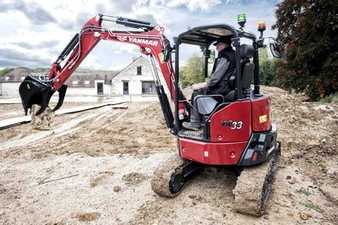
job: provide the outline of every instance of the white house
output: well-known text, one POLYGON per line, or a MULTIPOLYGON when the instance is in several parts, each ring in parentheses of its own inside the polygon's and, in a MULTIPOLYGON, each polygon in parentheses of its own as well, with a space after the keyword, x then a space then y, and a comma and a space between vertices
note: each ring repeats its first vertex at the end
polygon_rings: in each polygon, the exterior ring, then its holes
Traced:
MULTIPOLYGON (((66 82, 68 86, 67 92, 67 96, 111 96, 111 80, 117 72, 115 71, 105 71, 95 70, 77 69, 74 73, 66 82)), ((9 98, 18 98, 19 94, 18 90, 20 85, 22 81, 27 75, 31 75, 39 79, 46 79, 47 69, 41 70, 34 70, 27 68, 19 67, 14 69, 10 72, 4 76, 0 76, 0 97, 9 98)))
POLYGON ((0 81, 0 96, 11 97, 19 97, 18 92, 19 86, 21 82, 19 81, 6 81, 2 80, 4 81, 0 81))
MULTIPOLYGON (((72 76, 65 83, 68 85, 67 96, 103 96, 108 97, 125 95, 126 96, 132 96, 147 97, 156 95, 155 83, 152 75, 151 66, 148 60, 143 56, 139 56, 138 58, 134 58, 132 62, 119 72, 113 71, 100 71, 81 69, 76 70, 72 76)), ((27 75, 38 74, 47 74, 47 69, 37 72, 34 70, 26 68, 17 68, 4 76, 0 77, 0 97, 19 97, 18 89, 21 82, 27 75)))
POLYGON ((111 82, 112 86, 111 89, 113 95, 136 95, 143 96, 156 95, 155 83, 154 80, 151 69, 152 69, 150 64, 148 60, 144 56, 140 56, 132 61, 131 63, 114 76, 111 82))

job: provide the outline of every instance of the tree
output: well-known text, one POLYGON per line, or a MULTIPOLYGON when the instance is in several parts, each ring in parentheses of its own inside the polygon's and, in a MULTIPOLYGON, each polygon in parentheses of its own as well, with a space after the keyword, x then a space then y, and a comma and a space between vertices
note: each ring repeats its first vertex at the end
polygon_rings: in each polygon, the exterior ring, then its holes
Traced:
POLYGON ((337 0, 285 0, 279 4, 276 11, 277 21, 273 28, 278 29, 278 40, 282 45, 285 51, 285 58, 277 63, 277 78, 283 87, 295 89, 297 92, 305 91, 311 99, 315 100, 329 95, 338 91, 338 15, 338 4, 337 0))
POLYGON ((260 80, 261 84, 266 85, 277 85, 278 82, 275 80, 276 76, 276 60, 272 59, 269 59, 267 49, 265 48, 261 48, 263 49, 259 49, 259 54, 260 74, 260 80))
POLYGON ((204 82, 203 65, 203 57, 200 57, 196 55, 194 55, 188 59, 186 64, 185 64, 181 70, 180 75, 181 73, 180 80, 181 78, 181 83, 183 87, 189 86, 195 83, 197 83, 204 82))

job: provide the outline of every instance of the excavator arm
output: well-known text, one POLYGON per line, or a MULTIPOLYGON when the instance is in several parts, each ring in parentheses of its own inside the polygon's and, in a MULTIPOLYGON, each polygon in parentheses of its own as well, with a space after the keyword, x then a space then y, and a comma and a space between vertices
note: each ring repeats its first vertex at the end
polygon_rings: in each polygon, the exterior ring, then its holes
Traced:
POLYGON ((138 46, 143 54, 147 55, 151 59, 155 81, 156 88, 168 127, 173 128, 173 115, 170 108, 168 99, 166 95, 156 68, 156 60, 160 69, 172 100, 175 99, 175 80, 174 72, 170 55, 171 48, 168 40, 163 34, 163 27, 151 25, 150 23, 126 18, 102 15, 98 15, 85 23, 80 32, 75 35, 50 68, 47 80, 40 80, 31 76, 27 76, 20 86, 19 90, 25 114, 35 104, 40 105, 40 109, 35 115, 41 114, 48 106, 52 96, 57 90, 59 93, 59 100, 53 111, 59 109, 62 105, 67 90, 66 81, 73 73, 96 45, 102 40, 113 41, 132 44, 138 46), (131 31, 106 29, 102 26, 103 22, 111 22, 131 28, 135 28, 131 31))

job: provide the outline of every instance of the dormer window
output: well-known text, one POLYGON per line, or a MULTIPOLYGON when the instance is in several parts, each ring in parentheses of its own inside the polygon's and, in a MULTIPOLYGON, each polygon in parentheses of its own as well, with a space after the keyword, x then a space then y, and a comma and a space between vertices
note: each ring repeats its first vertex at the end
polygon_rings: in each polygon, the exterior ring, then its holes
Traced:
POLYGON ((137 75, 142 75, 142 66, 137 66, 137 75))

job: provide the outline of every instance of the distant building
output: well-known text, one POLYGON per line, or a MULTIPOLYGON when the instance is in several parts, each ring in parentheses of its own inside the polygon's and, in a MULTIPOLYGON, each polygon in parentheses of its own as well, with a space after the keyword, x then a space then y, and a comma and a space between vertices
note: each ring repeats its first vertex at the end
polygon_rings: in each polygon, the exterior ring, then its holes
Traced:
POLYGON ((156 93, 155 84, 151 69, 151 66, 146 58, 141 56, 132 61, 131 63, 114 76, 111 81, 112 87, 112 94, 115 95, 155 95, 156 93))
MULTIPOLYGON (((68 85, 67 96, 117 96, 126 95, 149 96, 156 94, 155 85, 151 70, 151 66, 146 58, 141 56, 132 61, 131 63, 119 72, 113 71, 103 71, 79 69, 65 82, 68 85)), ((19 97, 18 89, 21 82, 27 75, 33 75, 41 79, 46 79, 47 69, 41 69, 34 70, 22 67, 18 67, 4 76, 0 77, 0 96, 5 97, 19 97)))
POLYGON ((4 75, 5 76, 0 76, 0 96, 11 97, 17 97, 19 96, 18 91, 19 86, 22 80, 24 79, 25 75, 22 75, 33 71, 28 68, 23 67, 19 67, 15 69, 4 75))
POLYGON ((83 71, 80 73, 76 71, 75 74, 70 77, 66 82, 68 86, 67 95, 76 96, 112 96, 111 87, 111 79, 118 73, 114 71, 83 71))

